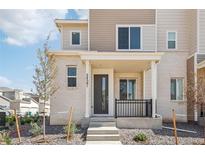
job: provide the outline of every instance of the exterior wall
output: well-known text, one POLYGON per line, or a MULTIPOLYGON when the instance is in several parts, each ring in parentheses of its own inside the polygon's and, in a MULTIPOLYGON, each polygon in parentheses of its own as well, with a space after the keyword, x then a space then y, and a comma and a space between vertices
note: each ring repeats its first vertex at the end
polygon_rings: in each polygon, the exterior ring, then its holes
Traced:
POLYGON ((205 53, 205 9, 201 10, 197 10, 199 11, 199 52, 201 53, 205 53))
POLYGON ((157 67, 157 90, 158 88, 157 95, 157 106, 156 104, 157 109, 156 112, 161 115, 162 115, 163 120, 171 120, 172 116, 172 109, 175 109, 176 113, 181 115, 183 116, 177 116, 177 121, 187 121, 187 109, 186 98, 184 95, 184 101, 171 101, 170 96, 170 81, 172 77, 183 77, 184 79, 184 86, 185 84, 187 79, 186 78, 186 61, 188 54, 189 53, 181 52, 168 52, 163 55, 161 60, 157 67))
POLYGON ((189 10, 188 14, 189 18, 189 22, 190 34, 189 32, 190 36, 190 48, 189 46, 190 50, 190 54, 195 53, 193 52, 197 52, 197 11, 196 9, 194 10, 189 10))
POLYGON ((62 45, 62 49, 65 50, 87 50, 88 48, 88 26, 86 25, 77 25, 73 26, 63 26, 61 34, 62 36, 61 35, 62 40, 61 40, 62 45), (76 45, 71 45, 72 41, 71 43, 71 32, 73 31, 80 31, 81 35, 80 33, 80 44, 81 44, 80 46, 76 45))
POLYGON ((55 81, 58 86, 58 90, 55 93, 51 98, 50 107, 50 124, 66 124, 68 115, 67 114, 71 106, 73 106, 74 110, 73 115, 73 119, 75 122, 79 122, 85 115, 85 95, 86 81, 85 66, 82 62, 79 57, 75 56, 76 57, 57 56, 56 58, 57 74, 55 81), (76 65, 77 67, 77 87, 75 88, 68 88, 67 85, 67 77, 66 79, 67 71, 67 65, 76 65))
POLYGON ((119 99, 120 98, 119 96, 120 90, 119 83, 120 79, 136 79, 136 99, 142 99, 143 97, 143 82, 142 73, 115 73, 114 76, 114 84, 115 98, 119 99))
MULTIPOLYGON (((128 10, 119 10, 121 9, 111 10, 107 9, 105 10, 101 9, 95 10, 91 9, 90 12, 90 48, 91 50, 106 51, 115 51, 116 47, 116 25, 119 24, 136 24, 140 25, 147 24, 155 24, 155 10, 141 10, 143 9, 135 10, 130 9, 128 10)), ((154 42, 151 39, 151 41, 147 40, 150 43, 154 42)), ((147 49, 151 48, 152 46, 148 47, 146 46, 147 49)), ((150 31, 152 30, 151 28, 150 31)), ((147 32, 145 35, 146 36, 147 32)))
POLYGON ((186 52, 190 51, 190 38, 189 33, 190 29, 189 24, 189 15, 188 10, 179 9, 175 10, 170 9, 162 10, 164 9, 161 9, 157 10, 157 50, 160 51, 164 52, 167 51, 173 51, 169 49, 167 49, 167 31, 177 31, 177 49, 174 51, 186 51, 186 52))

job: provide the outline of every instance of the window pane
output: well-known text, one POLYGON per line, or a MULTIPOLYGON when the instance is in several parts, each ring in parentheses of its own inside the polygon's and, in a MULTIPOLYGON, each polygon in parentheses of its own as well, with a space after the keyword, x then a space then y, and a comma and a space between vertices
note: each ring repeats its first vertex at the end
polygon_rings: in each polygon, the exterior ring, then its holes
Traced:
POLYGON ((168 32, 168 40, 171 41, 175 41, 176 39, 176 33, 174 32, 168 32))
POLYGON ((171 79, 171 100, 176 100, 176 79, 171 79))
POLYGON ((174 41, 168 41, 168 49, 175 49, 176 48, 175 45, 176 42, 174 41))
POLYGON ((140 49, 140 27, 131 27, 130 30, 130 49, 140 49))
POLYGON ((78 32, 72 32, 72 44, 75 45, 79 45, 80 43, 80 33, 78 32))
POLYGON ((120 80, 120 99, 127 99, 127 80, 120 80))
POLYGON ((128 99, 135 99, 135 80, 129 80, 128 83, 128 99))
POLYGON ((76 68, 74 67, 68 67, 68 76, 76 76, 76 68))
POLYGON ((76 87, 76 78, 73 78, 69 77, 68 80, 68 87, 76 87))
POLYGON ((128 49, 129 47, 129 37, 128 39, 129 33, 129 29, 127 28, 119 28, 118 31, 118 49, 128 49))
POLYGON ((178 88, 177 92, 178 90, 177 96, 177 100, 183 100, 183 80, 182 79, 178 79, 177 82, 177 90, 178 88))

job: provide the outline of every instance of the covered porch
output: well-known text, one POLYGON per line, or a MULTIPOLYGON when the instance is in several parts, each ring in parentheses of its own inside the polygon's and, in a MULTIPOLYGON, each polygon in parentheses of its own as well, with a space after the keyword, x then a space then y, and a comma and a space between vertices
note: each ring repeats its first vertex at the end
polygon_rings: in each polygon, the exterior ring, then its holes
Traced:
POLYGON ((90 52, 81 55, 81 58, 85 64, 86 72, 86 87, 85 91, 86 95, 85 112, 85 118, 93 117, 104 116, 119 118, 125 117, 134 118, 138 117, 142 118, 156 118, 157 87, 157 64, 161 60, 162 53, 139 53, 109 52, 90 52))

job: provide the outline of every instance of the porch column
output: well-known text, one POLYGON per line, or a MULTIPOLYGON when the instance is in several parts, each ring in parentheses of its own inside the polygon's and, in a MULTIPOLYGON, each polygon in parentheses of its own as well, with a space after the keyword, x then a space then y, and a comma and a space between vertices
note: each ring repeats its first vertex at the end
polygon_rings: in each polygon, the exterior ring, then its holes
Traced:
POLYGON ((91 98, 90 93, 91 95, 91 67, 89 59, 88 61, 87 59, 85 63, 86 65, 86 90, 85 88, 86 92, 85 107, 85 117, 89 117, 90 115, 90 110, 91 106, 90 103, 91 99, 89 98, 91 98))
POLYGON ((151 85, 152 99, 152 117, 155 117, 156 111, 156 106, 157 92, 157 65, 154 60, 153 62, 152 60, 151 65, 151 85))

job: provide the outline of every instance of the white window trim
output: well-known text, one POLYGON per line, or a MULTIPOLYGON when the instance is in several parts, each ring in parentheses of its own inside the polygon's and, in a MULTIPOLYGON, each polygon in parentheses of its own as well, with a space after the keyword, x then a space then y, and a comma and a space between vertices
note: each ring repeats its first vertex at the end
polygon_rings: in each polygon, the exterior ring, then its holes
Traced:
MULTIPOLYGON (((134 99, 135 99, 139 98, 137 97, 138 93, 137 88, 138 83, 137 85, 137 79, 135 78, 119 78, 119 100, 120 98, 120 80, 127 80, 127 90, 130 89, 129 88, 129 86, 128 81, 131 80, 135 80, 135 95, 134 99)), ((127 95, 127 99, 128 99, 128 95, 127 95)), ((128 94, 128 90, 127 92, 127 94, 128 94)))
POLYGON ((122 24, 117 24, 116 27, 116 51, 143 51, 143 25, 128 24, 124 24, 120 25, 122 24), (128 37, 129 41, 129 49, 118 49, 118 28, 120 28, 121 27, 125 27, 129 28, 129 39, 128 37), (130 27, 140 27, 140 49, 130 49, 130 27))
MULTIPOLYGON (((182 77, 171 77, 170 82, 170 101, 175 102, 184 102, 185 101, 184 94, 184 78, 182 77), (181 79, 182 79, 182 83, 183 85, 182 84, 183 88, 183 95, 182 93, 183 97, 182 100, 178 100, 176 96, 176 99, 177 100, 172 100, 171 97, 171 79, 176 79, 174 80, 181 79)), ((176 87, 176 94, 177 96, 178 91, 177 84, 176 87)), ((176 84, 178 83, 177 81, 176 84)))
POLYGON ((81 46, 81 32, 80 30, 71 30, 70 33, 70 46, 81 46), (72 33, 74 33, 75 32, 80 34, 79 38, 80 36, 80 43, 79 41, 80 44, 73 44, 72 41, 72 33))
POLYGON ((78 88, 77 87, 78 83, 77 85, 78 82, 77 81, 77 73, 78 75, 77 70, 77 66, 75 65, 67 65, 66 68, 66 84, 67 88, 72 89, 78 88), (76 78, 76 86, 74 87, 69 87, 68 84, 68 78, 76 78), (68 73, 68 68, 76 68, 76 76, 69 76, 68 73))
POLYGON ((166 49, 169 50, 177 50, 177 45, 178 47, 177 43, 178 45, 177 41, 178 43, 178 36, 177 31, 173 30, 170 30, 166 32, 166 49), (175 43, 175 48, 168 48, 168 43, 169 39, 168 38, 168 33, 170 32, 174 32, 175 34, 175 41, 174 39, 175 43))

